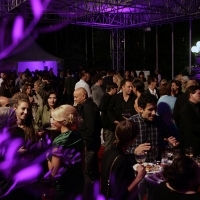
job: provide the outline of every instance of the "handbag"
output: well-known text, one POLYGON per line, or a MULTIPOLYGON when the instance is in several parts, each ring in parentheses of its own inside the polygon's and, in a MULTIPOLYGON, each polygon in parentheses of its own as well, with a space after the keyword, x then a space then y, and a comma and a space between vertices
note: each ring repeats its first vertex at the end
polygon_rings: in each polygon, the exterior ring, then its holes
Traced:
POLYGON ((115 157, 114 161, 113 161, 109 172, 109 176, 107 182, 107 189, 106 196, 106 200, 111 200, 111 198, 109 198, 110 185, 111 173, 114 165, 116 161, 121 155, 119 155, 115 157))

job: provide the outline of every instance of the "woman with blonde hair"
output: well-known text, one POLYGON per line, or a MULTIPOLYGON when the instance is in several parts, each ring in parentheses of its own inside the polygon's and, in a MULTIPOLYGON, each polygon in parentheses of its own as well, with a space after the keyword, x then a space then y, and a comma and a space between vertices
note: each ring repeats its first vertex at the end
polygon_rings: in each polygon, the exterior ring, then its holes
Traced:
POLYGON ((76 195, 77 195, 83 192, 84 183, 84 179, 82 167, 82 161, 83 163, 82 157, 84 150, 84 143, 82 138, 79 132, 72 130, 74 126, 78 126, 78 114, 76 110, 73 106, 69 105, 62 105, 52 110, 53 123, 56 129, 62 133, 54 139, 53 144, 53 148, 51 152, 47 157, 49 170, 51 170, 51 175, 54 177, 58 175, 61 168, 65 169, 60 178, 54 181, 54 188, 57 194, 56 199, 74 199, 76 195), (74 164, 67 165, 64 156, 64 152, 73 150, 76 155, 80 154, 80 160, 75 161, 74 164))
POLYGON ((118 90, 116 91, 120 92, 121 90, 121 83, 123 79, 121 76, 122 75, 116 74, 114 74, 113 77, 113 82, 117 84, 118 86, 118 90))

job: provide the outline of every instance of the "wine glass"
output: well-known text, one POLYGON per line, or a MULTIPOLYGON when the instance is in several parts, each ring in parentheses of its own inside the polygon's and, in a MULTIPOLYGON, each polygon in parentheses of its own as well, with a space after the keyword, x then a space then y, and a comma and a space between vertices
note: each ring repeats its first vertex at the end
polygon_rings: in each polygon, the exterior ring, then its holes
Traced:
POLYGON ((193 156, 193 151, 192 147, 188 147, 190 148, 186 148, 185 151, 185 155, 190 157, 191 159, 193 156))
POLYGON ((151 146, 151 150, 150 151, 153 158, 154 163, 156 163, 156 159, 158 155, 158 147, 156 146, 151 146))
POLYGON ((173 148, 172 147, 168 145, 169 146, 166 146, 165 152, 167 153, 168 159, 169 161, 170 159, 173 155, 173 148))
POLYGON ((145 162, 146 158, 146 154, 144 153, 142 154, 135 154, 135 159, 138 164, 143 164, 145 162))
POLYGON ((165 165, 168 164, 168 154, 164 152, 164 153, 161 154, 161 164, 165 165))
POLYGON ((129 112, 132 110, 128 109, 124 109, 122 113, 122 115, 124 118, 128 118, 131 117, 131 113, 129 112))

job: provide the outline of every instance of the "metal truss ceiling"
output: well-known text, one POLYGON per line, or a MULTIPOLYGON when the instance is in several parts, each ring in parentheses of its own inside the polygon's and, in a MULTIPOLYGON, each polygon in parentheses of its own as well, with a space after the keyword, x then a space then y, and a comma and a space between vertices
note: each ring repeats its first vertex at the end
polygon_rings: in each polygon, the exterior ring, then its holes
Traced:
MULTIPOLYGON (((51 0, 51 1, 43 16, 41 20, 42 22, 61 23, 74 24, 97 27, 102 28, 113 29, 117 28, 140 27, 145 27, 163 24, 170 23, 192 19, 200 18, 200 0, 95 0, 51 0)), ((1 0, 0 7, 0 15, 2 16, 19 14, 22 10, 22 7, 27 10, 25 12, 28 19, 33 17, 29 3, 29 0, 1 0)))

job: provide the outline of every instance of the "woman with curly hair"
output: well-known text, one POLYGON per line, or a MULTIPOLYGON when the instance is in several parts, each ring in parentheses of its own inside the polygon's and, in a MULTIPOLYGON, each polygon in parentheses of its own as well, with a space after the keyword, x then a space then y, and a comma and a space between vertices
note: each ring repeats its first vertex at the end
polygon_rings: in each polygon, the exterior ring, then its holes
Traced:
POLYGON ((165 167, 163 171, 163 175, 166 181, 160 184, 156 189, 153 196, 153 200, 161 200, 159 199, 166 200, 199 200, 200 198, 200 192, 198 191, 200 186, 200 169, 198 165, 194 160, 187 156, 181 156, 177 158, 176 158, 171 165, 165 167))
MULTIPOLYGON (((1 143, 0 147, 1 157, 0 163, 1 165, 0 176, 1 200, 9 200, 14 199, 27 200, 27 199, 31 200, 35 199, 34 195, 29 193, 28 189, 30 186, 31 179, 29 180, 30 182, 22 183, 22 185, 18 184, 18 188, 14 183, 13 185, 14 178, 13 180, 14 175, 25 167, 31 163, 24 161, 24 156, 28 152, 23 148, 17 149, 22 145, 24 145, 23 141, 25 137, 23 129, 17 127, 17 118, 19 122, 19 115, 16 116, 16 112, 13 108, 7 107, 0 107, 0 133, 1 143), (7 192, 12 188, 12 189, 8 194, 7 192), (19 138, 22 139, 23 140, 19 140, 19 138)), ((16 108, 19 109, 21 103, 19 101, 19 106, 16 108)), ((34 181, 34 179, 31 180, 34 181)))
POLYGON ((35 142, 36 142, 36 138, 35 131, 33 127, 33 120, 30 103, 28 98, 27 95, 20 92, 18 93, 16 93, 12 98, 13 107, 16 113, 17 120, 17 124, 18 128, 19 129, 23 130, 24 136, 23 138, 26 144, 28 141, 32 143, 35 142))
POLYGON ((27 95, 28 98, 30 102, 30 104, 33 104, 34 103, 34 99, 32 93, 32 89, 31 84, 26 84, 24 85, 23 86, 21 92, 27 95))

